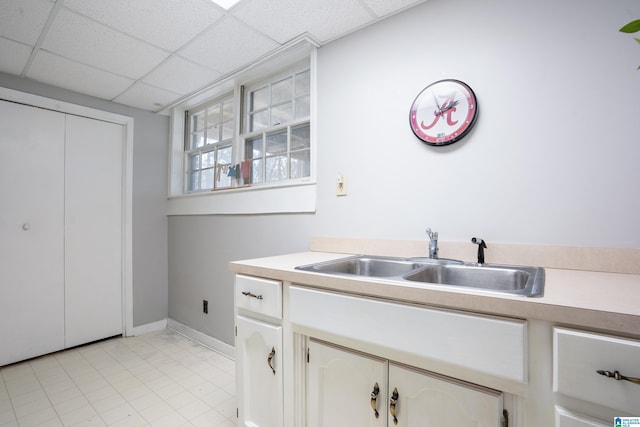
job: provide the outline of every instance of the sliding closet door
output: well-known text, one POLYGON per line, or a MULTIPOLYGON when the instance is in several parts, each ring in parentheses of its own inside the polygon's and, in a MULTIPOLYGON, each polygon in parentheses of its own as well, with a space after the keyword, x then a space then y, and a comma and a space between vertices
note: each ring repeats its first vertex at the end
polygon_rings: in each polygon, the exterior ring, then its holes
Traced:
POLYGON ((59 350, 64 347, 64 255, 63 251, 64 225, 64 156, 65 116, 51 111, 0 101, 0 366, 35 356, 59 350))
POLYGON ((67 115, 65 170, 65 273, 66 280, 65 301, 65 346, 69 347, 123 333, 122 293, 123 273, 123 167, 124 127, 116 124, 67 115))

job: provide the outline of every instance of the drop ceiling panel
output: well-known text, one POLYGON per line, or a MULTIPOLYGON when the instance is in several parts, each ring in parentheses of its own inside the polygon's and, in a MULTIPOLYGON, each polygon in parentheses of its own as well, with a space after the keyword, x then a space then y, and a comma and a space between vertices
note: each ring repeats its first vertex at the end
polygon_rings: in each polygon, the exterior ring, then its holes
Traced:
POLYGON ((134 80, 93 68, 44 51, 41 51, 35 58, 28 71, 27 77, 56 86, 72 90, 105 99, 112 99, 121 93, 134 83, 134 80))
POLYGON ((264 55, 270 51, 279 47, 277 43, 231 16, 227 16, 180 51, 180 55, 194 62, 216 70, 223 74, 228 73, 264 55))
POLYGON ((191 62, 179 56, 172 56, 143 79, 143 81, 157 87, 166 89, 173 92, 185 95, 205 86, 218 78, 222 75, 218 72, 191 62))
POLYGON ((0 71, 7 73, 19 75, 21 74, 29 58, 31 51, 31 47, 8 39, 0 38, 0 50, 1 54, 0 58, 0 71))
POLYGON ((0 3, 0 36, 32 45, 36 43, 41 32, 54 5, 50 0, 2 0, 0 3))
POLYGON ((416 5, 425 1, 426 0, 362 0, 377 16, 381 17, 416 5))
POLYGON ((115 102, 127 105, 146 110, 155 111, 179 97, 180 95, 163 89, 157 88, 140 82, 135 84, 123 94, 115 98, 114 101, 115 102))
POLYGON ((108 26, 143 40, 158 47, 172 51, 176 50, 223 16, 224 12, 210 0, 65 0, 64 6, 80 13, 108 26))
POLYGON ((284 0, 276 2, 268 0, 247 0, 234 9, 232 14, 280 43, 284 43, 302 33, 308 32, 316 39, 322 43, 335 38, 376 19, 358 0, 307 0, 303 2, 296 0, 284 0))
POLYGON ((81 63, 110 72, 134 79, 139 78, 146 74, 168 56, 168 52, 159 49, 139 40, 114 30, 68 10, 62 9, 58 14, 49 31, 41 47, 47 50, 81 63))

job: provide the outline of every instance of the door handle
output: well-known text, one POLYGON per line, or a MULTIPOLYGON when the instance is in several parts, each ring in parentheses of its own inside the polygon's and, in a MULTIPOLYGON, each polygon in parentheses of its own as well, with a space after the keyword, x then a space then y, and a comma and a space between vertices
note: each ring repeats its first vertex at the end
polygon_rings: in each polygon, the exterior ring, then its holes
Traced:
POLYGON ((254 294, 253 293, 248 291, 246 291, 242 292, 242 296, 243 295, 261 300, 263 299, 263 297, 262 295, 258 295, 254 294))
POLYGON ((375 418, 379 418, 379 413, 377 409, 377 399, 379 392, 379 386, 376 382, 371 393, 371 399, 370 403, 375 415, 375 418))
POLYGON ((390 399, 390 410, 391 414, 393 417, 394 424, 397 425, 398 423, 398 419, 396 413, 396 407, 399 396, 399 394, 397 388, 394 388, 392 395, 390 399))
POLYGON ((640 385, 640 378, 638 378, 628 377, 623 375, 618 371, 611 372, 609 371, 598 370, 597 373, 604 376, 620 381, 621 380, 628 381, 632 383, 640 385))
POLYGON ((275 376, 276 372, 273 366, 273 359, 276 353, 275 347, 272 347, 272 349, 267 358, 267 363, 269 367, 272 371, 275 376))

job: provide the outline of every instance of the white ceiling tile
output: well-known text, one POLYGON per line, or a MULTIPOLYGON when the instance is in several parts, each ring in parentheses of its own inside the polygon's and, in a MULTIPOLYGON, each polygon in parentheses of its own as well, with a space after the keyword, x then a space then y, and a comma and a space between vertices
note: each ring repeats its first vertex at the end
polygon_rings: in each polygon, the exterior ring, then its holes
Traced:
POLYGON ((0 71, 17 75, 21 74, 31 54, 32 48, 29 46, 6 39, 0 37, 0 71))
POLYGON ((78 62, 85 64, 127 77, 137 79, 146 74, 168 56, 167 52, 90 20, 82 16, 63 8, 58 14, 42 46, 45 49, 78 62))
POLYGON ((27 77, 56 86, 105 99, 111 100, 133 84, 133 80, 90 67, 44 51, 39 51, 27 72, 27 77))
POLYGON ((279 46, 278 44, 244 24, 231 17, 227 16, 180 51, 180 55, 194 62, 216 70, 224 74, 234 70, 253 61, 279 46))
POLYGON ((211 83, 221 76, 220 73, 186 60, 178 56, 173 56, 164 62, 156 69, 144 78, 143 81, 157 87, 166 89, 179 94, 184 95, 190 93, 211 83))
POLYGON ((124 93, 113 100, 115 102, 134 107, 146 110, 153 111, 161 110, 165 106, 169 104, 180 96, 180 95, 163 89, 157 88, 147 84, 138 82, 124 93))
POLYGON ((89 0, 65 0, 64 6, 116 29, 168 50, 176 50, 223 16, 223 11, 209 0, 89 0))
POLYGON ((2 0, 0 4, 0 35, 11 39, 32 45, 35 44, 45 24, 54 5, 50 0, 2 0))
POLYGON ((347 33, 376 19, 366 8, 362 7, 358 0, 309 0, 302 2, 298 0, 282 0, 275 2, 271 0, 252 0, 241 4, 233 10, 232 14, 280 43, 284 43, 307 31, 320 42, 325 42, 347 33))
POLYGON ((413 6, 426 1, 427 0, 362 0, 378 17, 382 17, 413 6))

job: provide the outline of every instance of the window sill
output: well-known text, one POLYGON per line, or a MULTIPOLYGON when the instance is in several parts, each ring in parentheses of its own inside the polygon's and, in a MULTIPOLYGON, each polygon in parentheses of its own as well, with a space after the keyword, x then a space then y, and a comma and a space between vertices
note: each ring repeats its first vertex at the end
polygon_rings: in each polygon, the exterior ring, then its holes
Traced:
POLYGON ((245 188, 222 190, 212 192, 171 196, 168 201, 167 215, 171 216, 178 215, 230 215, 288 213, 314 213, 316 206, 316 182, 309 182, 279 186, 260 186, 245 188))

